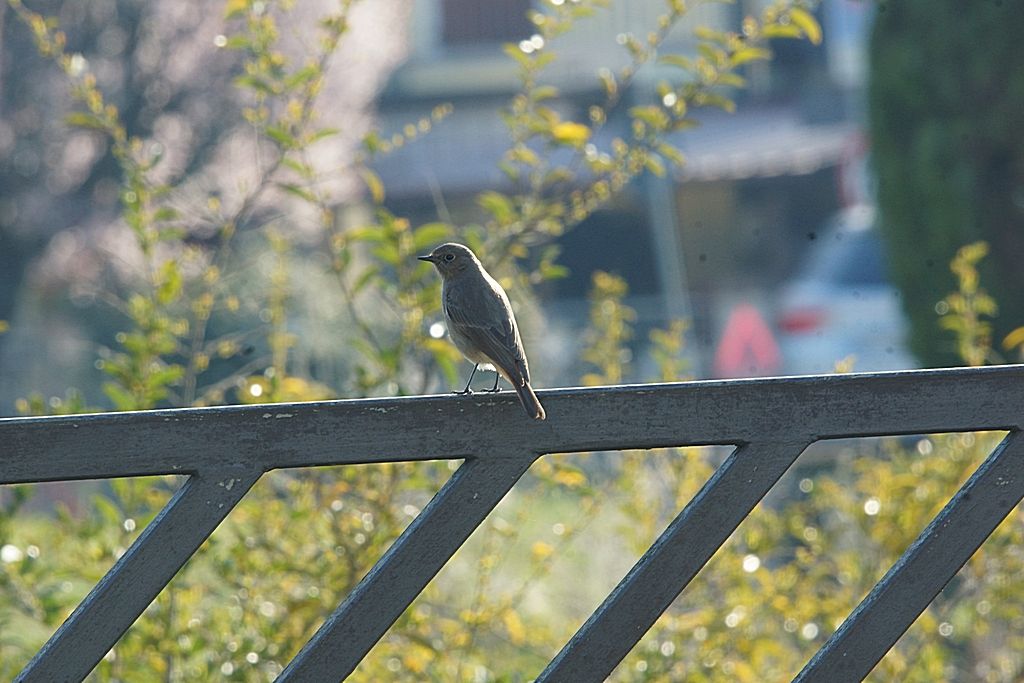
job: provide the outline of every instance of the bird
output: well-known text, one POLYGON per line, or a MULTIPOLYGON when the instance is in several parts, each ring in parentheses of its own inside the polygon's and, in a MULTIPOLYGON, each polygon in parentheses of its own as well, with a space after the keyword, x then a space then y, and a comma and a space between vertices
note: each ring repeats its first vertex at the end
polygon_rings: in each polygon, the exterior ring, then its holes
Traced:
POLYGON ((433 264, 442 278, 442 310, 451 339, 460 352, 475 365, 464 390, 453 392, 459 394, 471 394, 470 385, 477 369, 493 369, 496 373, 494 388, 487 391, 498 392, 499 377, 504 377, 512 386, 528 416, 537 420, 546 420, 546 413, 531 386, 528 363, 516 321, 507 294, 498 282, 490 276, 472 250, 461 244, 449 242, 439 245, 428 254, 416 258, 433 264))

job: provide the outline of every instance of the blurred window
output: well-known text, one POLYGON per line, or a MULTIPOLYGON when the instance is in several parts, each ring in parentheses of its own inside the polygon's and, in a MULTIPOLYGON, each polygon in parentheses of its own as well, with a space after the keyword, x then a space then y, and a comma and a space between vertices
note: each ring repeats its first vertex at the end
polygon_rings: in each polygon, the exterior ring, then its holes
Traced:
POLYGON ((806 278, 841 285, 883 285, 889 282, 883 246, 879 237, 872 229, 853 232, 841 231, 826 235, 819 249, 812 253, 808 261, 809 267, 806 278))
POLYGON ((624 277, 628 282, 630 295, 657 295, 660 290, 659 272, 655 264, 657 251, 646 214, 641 209, 617 208, 597 211, 588 217, 577 229, 569 231, 559 238, 558 244, 561 249, 558 262, 568 268, 568 276, 549 282, 552 298, 584 298, 591 292, 593 271, 602 270, 624 277))
POLYGON ((530 0, 442 0, 443 42, 451 46, 501 43, 520 40, 533 34, 533 29, 527 17, 527 13, 531 6, 530 0))

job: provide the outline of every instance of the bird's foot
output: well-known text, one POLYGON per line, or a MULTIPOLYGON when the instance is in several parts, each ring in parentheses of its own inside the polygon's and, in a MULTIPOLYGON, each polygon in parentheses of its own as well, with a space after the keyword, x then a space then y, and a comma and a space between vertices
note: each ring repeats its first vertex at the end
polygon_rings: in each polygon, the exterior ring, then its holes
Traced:
POLYGON ((457 395, 470 395, 474 393, 471 389, 467 387, 463 390, 459 391, 452 391, 452 394, 457 395))
POLYGON ((484 389, 480 391, 483 393, 499 393, 503 391, 503 389, 499 387, 500 388, 496 388, 484 389))

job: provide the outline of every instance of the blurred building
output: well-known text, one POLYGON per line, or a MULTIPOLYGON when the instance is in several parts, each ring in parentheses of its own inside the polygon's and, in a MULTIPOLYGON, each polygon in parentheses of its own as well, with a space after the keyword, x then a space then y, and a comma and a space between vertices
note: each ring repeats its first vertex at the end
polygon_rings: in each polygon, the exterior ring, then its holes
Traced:
MULTIPOLYGON (((748 90, 735 92, 738 113, 698 112, 703 125, 669 140, 684 152, 688 162, 665 178, 643 175, 615 202, 560 239, 571 276, 551 284, 544 302, 569 337, 587 316, 585 297, 593 270, 606 270, 624 276, 632 287, 629 303, 639 311, 641 329, 679 316, 691 319, 697 375, 708 375, 722 328, 735 305, 751 302, 767 316, 773 290, 789 275, 809 240, 807 236, 843 203, 854 159, 861 157, 859 114, 863 76, 863 45, 868 9, 865 2, 826 0, 817 12, 826 34, 821 47, 802 41, 774 41, 774 60, 747 67, 748 90)), ((380 125, 386 132, 395 131, 441 102, 453 102, 454 113, 428 136, 381 158, 377 164, 393 208, 415 221, 435 220, 439 210, 457 220, 473 220, 475 193, 486 189, 511 190, 498 165, 509 141, 499 113, 518 86, 514 62, 502 53, 501 44, 529 39, 534 29, 525 17, 531 1, 417 0, 411 21, 409 60, 394 72, 379 102, 380 125)), ((615 38, 630 31, 644 36, 664 11, 664 0, 635 0, 617 3, 582 21, 554 47, 559 57, 544 73, 562 94, 558 105, 566 119, 586 120, 586 106, 602 92, 597 69, 624 65, 628 54, 615 38)), ((735 31, 745 15, 759 13, 763 0, 742 0, 736 3, 698 5, 669 36, 663 51, 693 53, 695 25, 735 31)), ((670 67, 648 63, 641 70, 619 109, 652 99, 655 82, 678 77, 670 67)), ((628 137, 628 118, 614 115, 594 141, 600 149, 617 136, 628 137)))
MULTIPOLYGON (((864 201, 863 145, 859 124, 865 34, 870 4, 856 0, 824 0, 817 11, 826 35, 822 47, 799 41, 776 41, 773 61, 747 66, 748 89, 734 93, 739 113, 699 112, 703 125, 671 140, 686 154, 687 164, 666 178, 641 177, 613 202, 560 240, 570 277, 545 285, 550 343, 530 354, 554 359, 575 354, 593 270, 622 274, 631 286, 630 304, 639 311, 638 345, 647 339, 645 328, 680 316, 692 320, 690 345, 696 376, 710 376, 729 319, 742 304, 750 304, 770 323, 773 296, 809 244, 809 238, 841 204, 864 201)), ((125 232, 118 222, 119 170, 97 135, 65 126, 64 115, 73 107, 62 79, 34 49, 30 34, 15 21, 2 22, 0 101, 0 320, 10 321, 12 331, 0 336, 0 412, 12 412, 14 399, 32 392, 56 396, 76 385, 95 403, 104 374, 93 365, 98 344, 112 345, 121 322, 114 311, 100 302, 99 292, 122 277, 125 232)), ((442 215, 465 224, 480 218, 474 197, 484 189, 511 190, 498 166, 509 140, 499 113, 519 87, 514 66, 500 46, 531 38, 530 0, 398 0, 357 5, 364 14, 343 57, 334 61, 324 100, 336 103, 321 121, 342 131, 329 148, 348 156, 359 145, 381 80, 388 78, 376 108, 383 130, 398 132, 440 103, 453 102, 455 111, 428 135, 379 159, 378 168, 394 211, 422 223, 442 215)), ((131 118, 129 128, 168 149, 167 164, 228 203, 241 185, 233 141, 251 139, 231 83, 235 55, 215 48, 214 35, 224 30, 221 14, 194 10, 207 0, 188 4, 131 4, 114 17, 111 4, 60 3, 62 20, 75 27, 72 48, 92 58, 107 92, 131 118), (139 42, 119 40, 143 23, 168 30, 142 32, 139 42)), ((586 105, 601 93, 597 69, 623 65, 628 55, 617 39, 622 33, 649 31, 665 8, 664 0, 621 0, 580 23, 554 47, 560 56, 545 72, 563 94, 557 105, 565 118, 584 119, 586 105)), ((737 0, 736 4, 701 3, 669 37, 664 50, 693 53, 695 25, 731 30, 768 0, 737 0)), ((620 109, 651 100, 656 82, 679 74, 648 63, 625 94, 620 109)), ((622 115, 612 118, 593 141, 600 147, 626 133, 628 122, 622 115)), ((545 385, 574 381, 580 374, 569 367, 562 376, 545 376, 545 385)), ((335 352, 330 334, 308 335, 324 349, 335 352)), ((350 156, 320 160, 329 168, 348 168, 350 156)), ((318 16, 317 3, 299 3, 303 13, 318 16)), ((753 375, 771 369, 747 367, 735 371, 753 375)), ((735 357, 759 357, 733 345, 735 357)), ((294 37, 289 49, 305 50, 303 40, 294 37)))

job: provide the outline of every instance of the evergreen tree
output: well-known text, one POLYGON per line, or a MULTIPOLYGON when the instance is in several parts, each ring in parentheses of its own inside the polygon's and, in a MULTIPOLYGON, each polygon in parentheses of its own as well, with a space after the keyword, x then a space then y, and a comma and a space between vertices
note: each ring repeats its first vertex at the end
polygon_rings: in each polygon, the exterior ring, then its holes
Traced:
POLYGON ((1018 1, 988 0, 966 3, 953 0, 892 0, 879 2, 872 40, 869 115, 882 221, 889 246, 894 279, 901 290, 912 327, 911 347, 925 365, 949 365, 957 362, 953 338, 939 327, 934 305, 956 286, 948 265, 959 247, 976 240, 988 241, 992 254, 982 266, 982 282, 1000 305, 999 315, 994 324, 996 346, 1005 334, 1024 322, 1024 52, 1018 43, 1024 31, 1024 7, 1018 1))

